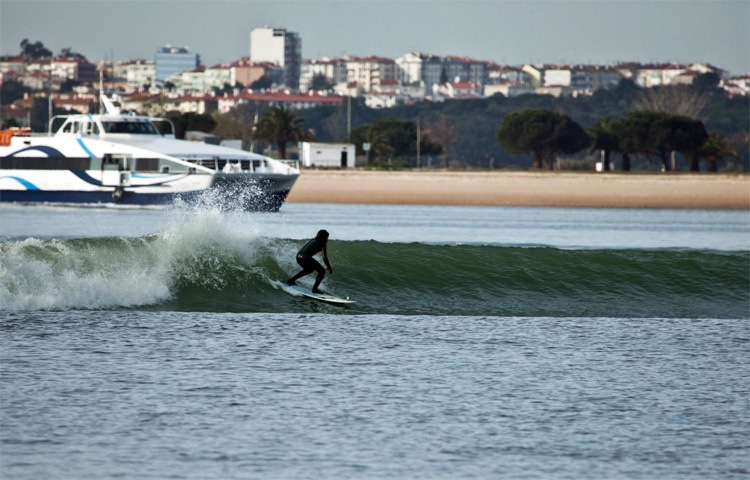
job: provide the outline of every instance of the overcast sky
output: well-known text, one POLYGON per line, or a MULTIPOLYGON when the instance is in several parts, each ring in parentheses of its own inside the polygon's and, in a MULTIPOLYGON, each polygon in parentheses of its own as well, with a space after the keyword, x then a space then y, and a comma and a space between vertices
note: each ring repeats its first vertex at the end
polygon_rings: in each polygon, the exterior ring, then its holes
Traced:
POLYGON ((607 64, 619 61, 662 62, 709 62, 737 74, 750 73, 750 1, 614 1, 520 0, 460 1, 415 0, 409 1, 341 1, 161 0, 0 0, 0 54, 18 54, 21 40, 41 41, 56 54, 66 46, 85 55, 89 60, 153 58, 157 48, 164 45, 187 46, 200 55, 204 64, 232 61, 249 54, 249 33, 252 28, 266 25, 285 28, 301 34, 304 58, 350 55, 379 55, 394 58, 413 51, 446 55, 457 55, 515 65, 527 63, 584 63, 607 64))

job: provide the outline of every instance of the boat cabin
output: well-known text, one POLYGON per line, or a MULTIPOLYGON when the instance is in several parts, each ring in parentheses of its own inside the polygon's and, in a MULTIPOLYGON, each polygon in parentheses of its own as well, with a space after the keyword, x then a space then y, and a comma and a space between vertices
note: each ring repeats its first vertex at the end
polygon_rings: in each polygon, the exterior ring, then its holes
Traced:
POLYGON ((57 116, 52 118, 51 125, 63 123, 55 132, 55 136, 71 135, 82 136, 101 136, 125 134, 130 135, 159 135, 174 138, 174 126, 170 120, 166 119, 137 116, 120 115, 116 116, 100 115, 73 115, 71 116, 57 116))

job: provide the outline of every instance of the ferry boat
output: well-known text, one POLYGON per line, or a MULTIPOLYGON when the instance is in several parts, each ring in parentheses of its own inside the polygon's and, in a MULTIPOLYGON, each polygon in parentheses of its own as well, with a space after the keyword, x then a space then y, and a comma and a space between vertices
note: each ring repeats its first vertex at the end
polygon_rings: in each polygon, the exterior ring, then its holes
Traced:
POLYGON ((278 211, 299 175, 298 164, 232 148, 176 139, 171 120, 122 113, 106 96, 101 96, 106 112, 99 114, 58 116, 50 120, 50 125, 61 124, 53 134, 34 135, 27 129, 11 129, 0 132, 0 202, 105 203, 144 205, 170 204, 180 199, 188 203, 195 201, 207 192, 218 195, 222 204, 257 211, 278 211))

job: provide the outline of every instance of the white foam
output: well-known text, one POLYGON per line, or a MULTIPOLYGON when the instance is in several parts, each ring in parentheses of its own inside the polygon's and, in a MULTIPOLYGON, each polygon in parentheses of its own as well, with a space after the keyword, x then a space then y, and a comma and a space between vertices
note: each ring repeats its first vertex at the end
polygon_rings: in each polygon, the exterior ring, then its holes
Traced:
POLYGON ((270 259, 288 274, 298 271, 294 258, 297 245, 289 241, 269 239, 262 236, 264 216, 249 214, 241 210, 240 203, 206 194, 196 206, 176 205, 170 209, 166 224, 160 232, 139 238, 123 238, 60 240, 43 240, 32 238, 0 245, 0 310, 8 311, 88 308, 92 309, 130 307, 158 304, 172 298, 179 281, 214 289, 224 289, 233 279, 220 266, 229 263, 260 277, 270 284, 278 274, 270 275, 260 263, 270 259))

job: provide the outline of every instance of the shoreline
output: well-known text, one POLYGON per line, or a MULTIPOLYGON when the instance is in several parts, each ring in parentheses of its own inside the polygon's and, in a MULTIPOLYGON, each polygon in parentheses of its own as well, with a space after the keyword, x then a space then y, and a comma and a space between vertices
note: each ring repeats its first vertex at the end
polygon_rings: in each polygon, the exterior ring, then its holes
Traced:
POLYGON ((286 200, 291 203, 398 204, 488 206, 609 208, 674 208, 697 209, 737 209, 750 210, 750 174, 638 173, 511 172, 430 171, 310 170, 304 169, 286 200))

